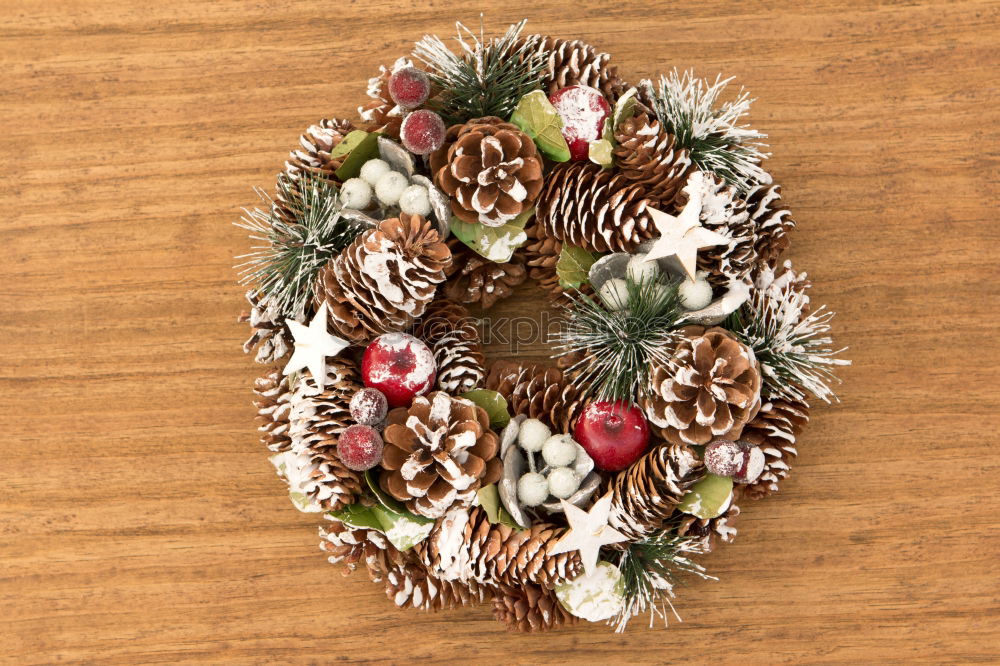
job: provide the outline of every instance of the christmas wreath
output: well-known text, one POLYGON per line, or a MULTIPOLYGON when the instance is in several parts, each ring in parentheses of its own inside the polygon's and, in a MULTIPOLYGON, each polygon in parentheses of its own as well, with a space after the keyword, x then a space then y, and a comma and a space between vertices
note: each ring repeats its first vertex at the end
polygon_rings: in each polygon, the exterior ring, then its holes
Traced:
POLYGON ((832 368, 843 363, 829 338, 831 312, 811 306, 806 275, 780 259, 795 223, 764 166, 764 135, 742 123, 752 101, 744 91, 723 102, 727 80, 706 81, 678 71, 631 86, 586 42, 523 34, 523 21, 495 39, 473 34, 460 24, 456 50, 430 35, 372 80, 358 120, 324 120, 308 129, 277 178, 276 191, 239 221, 257 243, 240 265, 251 309, 240 318, 254 329, 243 349, 272 368, 254 384, 261 437, 298 510, 322 514, 321 545, 331 561, 366 570, 397 606, 433 610, 491 600, 496 618, 515 630, 544 630, 582 619, 609 622, 620 630, 638 613, 666 618, 679 576, 709 577, 697 557, 734 538, 739 502, 766 497, 787 477, 813 399, 831 402, 832 368), (475 312, 489 308, 530 278, 558 303, 564 316, 551 367, 508 359, 486 364, 475 312))

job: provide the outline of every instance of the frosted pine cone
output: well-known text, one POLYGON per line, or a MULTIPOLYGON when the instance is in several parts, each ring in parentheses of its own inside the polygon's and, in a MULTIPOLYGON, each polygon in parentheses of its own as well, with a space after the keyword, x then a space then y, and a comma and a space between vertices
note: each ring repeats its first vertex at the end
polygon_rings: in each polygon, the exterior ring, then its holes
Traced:
POLYGON ((368 81, 368 94, 370 101, 358 108, 359 115, 366 125, 366 129, 371 132, 381 132, 394 139, 399 139, 401 126, 404 115, 403 109, 396 104, 389 94, 388 83, 393 72, 404 67, 414 66, 409 58, 400 58, 390 67, 380 66, 379 74, 368 81))
POLYGON ((629 86, 618 76, 616 67, 609 65, 610 55, 596 50, 593 46, 581 40, 571 40, 559 39, 541 35, 533 35, 525 38, 533 44, 535 52, 547 55, 547 66, 545 70, 545 89, 549 95, 563 88, 576 85, 583 85, 595 88, 602 92, 612 106, 629 86))
POLYGON ((437 367, 437 384, 440 389, 456 395, 470 391, 479 386, 485 377, 485 364, 478 330, 467 309, 458 303, 444 299, 439 299, 432 302, 412 333, 428 344, 433 351, 437 367))
POLYGON ((717 438, 733 439, 739 436, 745 423, 755 415, 760 404, 761 375, 758 363, 751 349, 737 340, 727 330, 718 327, 687 326, 679 331, 685 337, 679 342, 669 366, 657 364, 651 369, 648 395, 643 397, 641 404, 651 424, 658 427, 662 436, 671 443, 701 445, 717 438))
POLYGON ((464 221, 494 227, 502 226, 512 220, 533 204, 542 188, 542 161, 533 141, 516 126, 495 117, 484 117, 449 128, 444 145, 429 156, 429 161, 435 184, 451 198, 453 213, 464 221))
POLYGON ((630 181, 643 187, 646 196, 654 207, 664 210, 670 209, 678 192, 685 184, 692 164, 688 150, 677 146, 675 137, 663 129, 659 121, 644 114, 640 114, 624 121, 618 129, 615 137, 618 144, 614 151, 618 171, 630 181))
POLYGON ((453 255, 453 260, 446 272, 448 279, 443 288, 446 297, 461 303, 473 304, 477 303, 484 309, 489 309, 499 301, 509 297, 516 286, 524 282, 527 277, 523 257, 515 254, 509 262, 501 263, 491 261, 483 257, 456 238, 452 237, 447 241, 453 255))
POLYGON ((279 180, 286 184, 287 188, 277 187, 274 200, 273 213, 289 223, 294 223, 300 217, 295 213, 301 206, 302 199, 299 190, 302 174, 309 173, 330 185, 339 182, 334 173, 343 163, 343 157, 333 158, 332 151, 354 127, 350 121, 342 119, 325 119, 309 127, 299 140, 299 148, 291 151, 284 170, 279 176, 279 180))
POLYGON ((345 358, 327 359, 326 368, 325 389, 320 389, 311 374, 302 375, 290 397, 289 434, 292 441, 292 448, 298 451, 322 449, 328 447, 335 447, 337 439, 345 428, 354 423, 350 411, 350 399, 363 386, 356 365, 345 358))
POLYGON ((367 342, 386 332, 404 330, 421 314, 434 297, 437 285, 444 281, 444 270, 451 262, 451 253, 432 224, 420 216, 401 213, 399 217, 382 221, 377 228, 365 232, 321 270, 317 278, 316 293, 317 305, 325 300, 329 307, 331 327, 336 334, 355 342, 367 342))
POLYGON ((647 210, 650 203, 642 186, 633 183, 621 174, 616 174, 591 162, 568 162, 557 164, 549 174, 537 204, 536 218, 547 236, 596 252, 633 251, 641 242, 658 235, 647 210))
POLYGON ((372 581, 377 582, 382 581, 392 565, 402 562, 403 557, 381 532, 371 529, 353 528, 337 520, 332 520, 328 528, 320 527, 319 534, 321 539, 320 548, 328 554, 328 561, 333 564, 344 563, 346 567, 344 574, 346 575, 356 570, 360 564, 366 568, 372 581))
POLYGON ((585 402, 578 389, 564 377, 560 370, 531 364, 523 365, 507 362, 495 363, 487 377, 486 387, 499 393, 507 400, 511 413, 541 420, 558 432, 570 432, 584 406, 585 402))
POLYGON ((776 399, 763 404, 758 413, 743 429, 740 440, 758 446, 765 455, 765 465, 763 471, 755 483, 742 487, 742 493, 752 499, 759 499, 778 491, 778 483, 789 475, 791 462, 797 456, 796 439, 809 420, 809 405, 804 400, 794 401, 776 399))
POLYGON ((662 530, 675 511, 676 506, 694 483, 704 477, 705 472, 703 464, 689 447, 681 445, 658 446, 646 454, 628 468, 612 478, 608 487, 613 492, 609 524, 632 540, 640 540, 662 530))
POLYGON ((490 430, 486 411, 467 400, 454 398, 443 392, 434 392, 427 396, 417 396, 409 408, 399 408, 390 412, 383 436, 385 443, 380 481, 381 487, 415 513, 431 518, 440 518, 453 506, 464 506, 470 504, 480 487, 498 481, 502 473, 502 465, 497 455, 499 451, 498 436, 490 430))
POLYGON ((754 228, 756 259, 758 267, 768 267, 773 269, 777 266, 780 256, 790 246, 789 232, 795 228, 796 224, 789 211, 781 202, 780 185, 769 185, 755 184, 746 195, 746 208, 754 228))
POLYGON ((335 447, 331 446, 313 449, 289 450, 271 456, 271 461, 280 477, 288 484, 290 497, 294 505, 301 511, 311 513, 339 510, 356 502, 361 491, 362 479, 357 473, 345 467, 336 456, 335 447))
POLYGON ((254 391, 258 398, 253 403, 257 411, 257 421, 262 443, 274 452, 282 452, 291 449, 291 438, 289 432, 289 416, 291 409, 288 379, 280 370, 273 370, 266 375, 257 379, 254 384, 254 391))
POLYGON ((454 581, 442 581, 429 574, 427 570, 420 565, 407 563, 391 567, 385 577, 387 597, 401 608, 414 608, 427 611, 435 611, 445 609, 451 609, 469 604, 483 601, 485 595, 475 583, 469 585, 454 581))
POLYGON ((275 363, 291 352, 291 342, 289 334, 284 322, 284 318, 279 307, 268 299, 259 297, 255 290, 251 290, 246 293, 246 297, 251 307, 250 313, 243 313, 239 318, 239 322, 248 322, 253 330, 252 336, 243 344, 244 353, 249 353, 256 349, 255 362, 263 364, 275 363))

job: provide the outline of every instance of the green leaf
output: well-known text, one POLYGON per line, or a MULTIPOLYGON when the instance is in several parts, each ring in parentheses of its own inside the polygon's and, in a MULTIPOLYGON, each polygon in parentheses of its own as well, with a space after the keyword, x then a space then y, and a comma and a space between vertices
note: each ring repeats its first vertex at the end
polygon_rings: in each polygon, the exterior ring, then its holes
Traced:
POLYGON ((460 395, 460 397, 471 401, 486 411, 489 417, 491 426, 497 428, 505 427, 510 421, 507 402, 502 395, 495 391, 483 389, 476 389, 460 395))
POLYGON ((524 529, 513 518, 502 504, 496 484, 491 484, 480 489, 477 494, 481 506, 486 511, 489 522, 493 524, 500 523, 519 531, 524 529))
POLYGON ((563 124, 562 119, 543 91, 537 90, 522 97, 512 115, 510 120, 535 141, 539 150, 550 159, 557 162, 564 162, 569 160, 571 156, 568 145, 561 131, 563 124))
POLYGON ((534 207, 524 211, 510 222, 500 227, 490 227, 477 223, 467 223, 456 217, 452 217, 450 224, 452 234, 469 247, 485 258, 498 263, 503 263, 510 260, 515 249, 526 242, 527 236, 524 227, 534 214, 534 207))
POLYGON ((615 144, 614 135, 622 123, 635 115, 635 110, 637 94, 637 89, 633 87, 621 96, 616 103, 609 120, 605 122, 603 134, 603 138, 608 141, 613 145, 615 144))
POLYGON ((565 289, 577 289, 587 282, 590 268, 595 263, 599 256, 580 247, 563 244, 556 266, 556 270, 560 286, 565 289))
POLYGON ((386 537, 398 550, 403 551, 407 550, 426 538, 434 528, 436 521, 411 514, 400 514, 389 510, 382 506, 374 506, 371 510, 378 520, 386 537))
POLYGON ((331 158, 337 158, 346 155, 351 152, 367 137, 369 133, 363 130, 353 130, 346 135, 341 142, 334 147, 330 154, 331 158))
POLYGON ((385 531, 371 507, 367 507, 360 504, 355 504, 336 511, 328 512, 335 518, 352 527, 357 528, 373 529, 380 532, 385 531))
POLYGON ((678 505, 679 510, 702 519, 709 519, 719 516, 728 508, 732 498, 733 488, 733 478, 709 474, 705 478, 694 484, 678 505))
POLYGON ((351 151, 340 167, 335 171, 335 175, 339 180, 344 181, 354 177, 357 177, 364 163, 378 156, 379 155, 378 142, 379 133, 370 133, 365 135, 351 151))
POLYGON ((590 142, 588 148, 588 156, 591 161, 607 169, 613 166, 613 143, 607 139, 601 139, 601 140, 590 142))

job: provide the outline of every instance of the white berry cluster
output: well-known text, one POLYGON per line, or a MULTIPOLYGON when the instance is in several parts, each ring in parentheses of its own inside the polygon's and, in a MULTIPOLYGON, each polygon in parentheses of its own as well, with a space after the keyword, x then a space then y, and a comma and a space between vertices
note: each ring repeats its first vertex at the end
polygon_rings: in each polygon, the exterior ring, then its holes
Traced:
POLYGON ((548 426, 536 419, 527 419, 522 423, 518 432, 518 445, 525 451, 530 471, 526 473, 518 480, 517 489, 518 498, 523 505, 530 507, 540 506, 550 495, 558 499, 567 499, 580 488, 582 480, 573 468, 580 448, 569 434, 552 434, 548 426), (540 453, 546 466, 540 468, 536 463, 534 456, 540 453))
POLYGON ((432 210, 429 192, 425 185, 414 183, 404 174, 392 169, 387 161, 380 159, 371 159, 363 164, 358 177, 349 179, 342 185, 340 193, 342 202, 345 207, 357 210, 364 210, 371 206, 374 197, 383 207, 398 206, 403 214, 429 216, 432 210))
MULTIPOLYGON (((687 310, 697 310, 705 307, 712 301, 712 287, 707 281, 705 272, 699 271, 695 281, 685 280, 679 285, 679 294, 681 305, 687 310)), ((655 261, 648 261, 646 255, 634 255, 629 261, 626 268, 626 275, 636 284, 655 282, 657 289, 667 291, 667 285, 659 281, 662 273, 655 261)), ((602 301, 608 309, 617 311, 626 309, 628 301, 627 280, 623 277, 611 277, 600 286, 599 295, 602 301)))

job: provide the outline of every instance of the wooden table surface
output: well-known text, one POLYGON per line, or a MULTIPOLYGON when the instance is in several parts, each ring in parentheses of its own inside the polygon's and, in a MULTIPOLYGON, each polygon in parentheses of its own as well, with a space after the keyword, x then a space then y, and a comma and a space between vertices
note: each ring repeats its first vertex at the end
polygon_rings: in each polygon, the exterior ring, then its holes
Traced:
MULTIPOLYGON (((1000 661, 1000 476, 998 347, 1000 3, 994 2, 802 2, 784 8, 761 2, 510 2, 486 16, 489 28, 526 14, 531 30, 585 39, 612 53, 625 76, 636 79, 675 67, 733 74, 758 97, 752 120, 771 137, 773 171, 799 223, 790 257, 815 280, 814 298, 838 311, 836 333, 855 365, 843 372, 842 405, 817 408, 794 471, 779 496, 744 506, 738 539, 705 559, 720 582, 697 581, 679 592, 684 623, 650 630, 638 619, 623 637, 598 624, 541 636, 509 636, 484 607, 430 615, 396 610, 362 573, 346 579, 317 550, 316 518, 294 511, 254 435, 249 386, 258 369, 239 349, 246 330, 234 320, 244 303, 231 267, 247 240, 231 223, 253 199, 251 185, 268 185, 302 129, 324 116, 353 114, 371 73, 428 31, 450 36, 455 17, 475 24, 481 4, 469 2, 271 2, 3 0, 0 15, 0 229, 0 338, 7 362, 0 375, 3 438, 0 468, 0 659, 5 663, 350 662, 713 663, 966 663, 1000 661)), ((533 302, 535 289, 525 286, 505 312, 533 302)))

